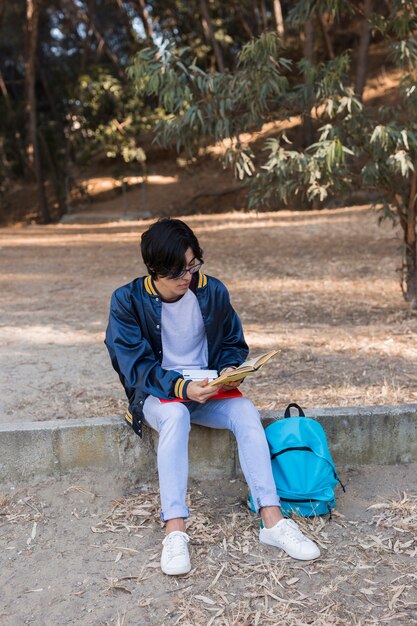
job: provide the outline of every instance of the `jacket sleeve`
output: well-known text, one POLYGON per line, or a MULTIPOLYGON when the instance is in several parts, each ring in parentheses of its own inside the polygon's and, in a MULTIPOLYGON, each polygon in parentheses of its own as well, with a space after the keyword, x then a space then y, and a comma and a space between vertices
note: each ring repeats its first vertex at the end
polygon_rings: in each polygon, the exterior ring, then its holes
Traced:
POLYGON ((229 292, 223 284, 224 291, 223 298, 223 337, 218 364, 218 370, 220 371, 228 367, 240 366, 246 360, 249 350, 244 337, 241 321, 230 302, 229 292))
POLYGON ((185 381, 179 372, 163 369, 155 355, 149 342, 144 336, 139 323, 133 312, 119 300, 116 292, 112 295, 109 321, 107 329, 105 342, 110 354, 113 366, 119 374, 123 385, 127 388, 141 391, 147 394, 166 399, 178 398, 187 399, 186 390, 190 381, 185 381))

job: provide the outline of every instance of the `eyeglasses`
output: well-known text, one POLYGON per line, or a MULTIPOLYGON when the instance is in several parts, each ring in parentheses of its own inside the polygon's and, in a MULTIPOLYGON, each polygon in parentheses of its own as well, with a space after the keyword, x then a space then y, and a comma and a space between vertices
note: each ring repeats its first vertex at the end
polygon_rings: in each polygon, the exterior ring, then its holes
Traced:
POLYGON ((192 275, 198 272, 202 266, 203 265, 203 261, 199 261, 199 262, 192 266, 188 268, 184 268, 184 269, 178 272, 170 273, 167 274, 167 278, 169 278, 173 280, 177 280, 183 278, 186 274, 188 272, 192 275))

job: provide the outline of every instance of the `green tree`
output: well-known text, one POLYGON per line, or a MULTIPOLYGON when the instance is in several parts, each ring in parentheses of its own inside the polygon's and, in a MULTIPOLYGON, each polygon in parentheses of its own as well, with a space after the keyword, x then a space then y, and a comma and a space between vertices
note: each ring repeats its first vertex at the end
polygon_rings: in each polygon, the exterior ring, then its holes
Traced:
MULTIPOLYGON (((112 159, 120 164, 141 158, 142 131, 165 119, 156 131, 164 143, 173 142, 192 153, 197 147, 214 139, 228 141, 225 160, 241 179, 251 181, 251 206, 268 200, 262 187, 264 177, 288 180, 283 193, 287 199, 294 193, 316 203, 361 178, 349 150, 370 159, 370 141, 365 149, 359 139, 372 136, 375 127, 393 121, 414 120, 406 106, 391 117, 364 107, 362 112, 350 85, 355 84, 355 95, 361 97, 367 75, 366 60, 370 42, 378 40, 386 47, 407 39, 406 31, 413 32, 410 14, 411 1, 389 0, 279 0, 231 0, 227 3, 207 0, 30 0, 38 9, 37 46, 26 47, 26 2, 0 1, 0 193, 12 180, 29 172, 32 152, 28 148, 37 142, 39 205, 43 204, 41 182, 45 177, 51 219, 58 218, 64 209, 63 191, 68 173, 94 161, 112 159), (288 116, 299 116, 303 124, 265 147, 266 160, 254 155, 252 148, 242 142, 243 131, 259 129, 265 121, 284 119, 288 116), (125 73, 132 56, 157 41, 157 49, 141 58, 145 65, 136 77, 142 93, 137 96, 125 73), (303 171, 303 186, 287 178, 285 168, 303 171), (273 37, 270 31, 285 35, 286 49, 282 49, 282 38, 273 37), (337 159, 337 166, 327 167, 333 157, 337 159)), ((378 149, 378 132, 372 143, 372 150, 378 149)), ((275 201, 276 193, 272 184, 269 201, 275 201)), ((404 103, 413 100, 404 95, 404 103)))
POLYGON ((65 178, 74 164, 82 165, 98 154, 106 154, 124 161, 126 156, 130 161, 134 152, 138 153, 141 129, 152 124, 155 116, 150 106, 141 102, 127 83, 125 69, 132 54, 145 44, 145 37, 136 36, 135 20, 140 18, 141 4, 110 0, 27 0, 26 3, 0 2, 0 192, 7 191, 11 180, 25 176, 36 180, 38 191, 39 219, 43 221, 59 217, 65 209, 64 200, 65 178), (44 179, 46 183, 47 194, 44 190, 44 179))
POLYGON ((378 194, 382 207, 381 218, 390 219, 400 224, 403 232, 403 259, 401 277, 401 286, 406 300, 410 302, 413 308, 417 308, 417 260, 416 237, 417 171, 417 40, 417 9, 414 2, 406 0, 398 0, 392 4, 390 13, 386 16, 375 15, 371 26, 389 41, 388 53, 403 73, 399 91, 399 97, 395 105, 382 107, 369 113, 364 122, 365 143, 362 147, 366 162, 362 170, 362 179, 364 184, 378 194))
MULTIPOLYGON (((157 139, 164 145, 175 144, 178 150, 195 153, 198 146, 207 141, 227 141, 228 147, 223 158, 226 164, 233 166, 236 176, 249 182, 249 206, 255 208, 263 204, 287 203, 296 197, 321 203, 358 185, 373 192, 384 207, 384 215, 398 221, 404 231, 403 293, 413 307, 417 307, 416 234, 416 195, 417 131, 415 113, 417 101, 417 45, 415 35, 417 26, 415 4, 406 0, 391 2, 389 15, 377 14, 372 15, 372 27, 384 37, 392 57, 404 72, 400 102, 389 108, 375 108, 360 102, 351 83, 351 54, 345 52, 329 60, 314 63, 306 58, 294 63, 285 57, 281 41, 274 32, 267 32, 244 46, 239 55, 235 71, 215 72, 204 71, 196 65, 187 49, 178 50, 172 45, 141 50, 129 71, 142 97, 154 97, 169 116, 156 127, 157 139), (241 141, 242 132, 258 130, 267 121, 285 119, 291 115, 311 119, 313 140, 304 148, 297 147, 285 133, 265 141, 266 160, 257 159, 250 146, 241 141)), ((314 3, 302 2, 305 7, 314 3)))

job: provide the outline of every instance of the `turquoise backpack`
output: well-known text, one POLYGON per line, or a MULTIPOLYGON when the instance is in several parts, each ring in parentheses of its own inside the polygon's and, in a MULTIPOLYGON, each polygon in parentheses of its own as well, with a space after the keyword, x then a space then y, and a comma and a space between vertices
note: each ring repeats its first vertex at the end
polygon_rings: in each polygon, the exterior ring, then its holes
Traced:
MULTIPOLYGON (((309 517, 331 513, 336 504, 334 488, 339 482, 344 492, 345 489, 338 477, 337 471, 329 450, 325 433, 321 425, 313 419, 306 417, 302 409, 296 403, 290 403, 285 411, 284 419, 277 420, 268 426, 265 430, 266 437, 270 448, 272 469, 282 512, 287 516, 293 514, 304 517, 309 517), (291 408, 298 409, 299 417, 292 417, 290 412, 291 408)), ((250 498, 251 509, 255 510, 252 499, 250 498)))

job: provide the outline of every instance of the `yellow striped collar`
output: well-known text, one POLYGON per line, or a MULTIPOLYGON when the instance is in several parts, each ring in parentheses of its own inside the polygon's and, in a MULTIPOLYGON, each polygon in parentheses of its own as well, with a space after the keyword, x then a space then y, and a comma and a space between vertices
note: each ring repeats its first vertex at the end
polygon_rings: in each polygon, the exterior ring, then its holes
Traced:
MULTIPOLYGON (((157 296, 158 294, 151 276, 146 276, 144 280, 144 286, 148 294, 153 296, 157 296)), ((200 271, 198 274, 198 281, 197 288, 199 289, 203 288, 207 286, 207 276, 200 271)))
POLYGON ((151 276, 146 276, 144 280, 144 285, 146 290, 149 295, 157 296, 157 291, 155 287, 154 286, 151 276))
POLYGON ((199 272, 199 276, 197 288, 199 289, 207 286, 207 276, 201 272, 199 272))

